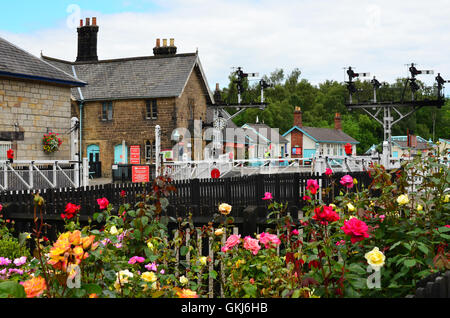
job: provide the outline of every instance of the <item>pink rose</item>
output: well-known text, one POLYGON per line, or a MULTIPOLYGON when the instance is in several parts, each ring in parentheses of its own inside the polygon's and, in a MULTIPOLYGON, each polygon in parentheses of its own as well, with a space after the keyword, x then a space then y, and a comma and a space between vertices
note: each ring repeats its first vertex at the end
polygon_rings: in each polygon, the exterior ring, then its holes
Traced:
POLYGON ((221 250, 222 252, 226 252, 231 249, 235 246, 239 244, 240 243, 240 239, 241 235, 231 235, 227 240, 225 244, 225 246, 223 246, 221 250))
POLYGON ((303 195, 303 200, 306 201, 312 200, 311 199, 311 197, 306 195, 304 197, 303 195))
POLYGON ((2 206, 0 203, 0 212, 1 212, 3 207, 2 206))
POLYGON ((369 238, 368 227, 366 223, 356 218, 352 218, 347 221, 344 222, 344 226, 340 228, 344 231, 344 233, 347 235, 351 236, 351 243, 353 244, 360 241, 364 240, 364 238, 369 238))
POLYGON ((352 188, 353 186, 353 179, 350 175, 346 175, 341 178, 340 183, 348 188, 352 188))
POLYGON ((106 209, 108 207, 109 203, 109 201, 105 198, 100 198, 102 199, 97 199, 97 202, 101 210, 106 209))
POLYGON ((295 228, 292 232, 293 235, 298 235, 299 233, 300 232, 296 229, 295 228))
POLYGON ((265 192, 265 196, 261 199, 264 200, 272 200, 273 198, 271 193, 269 192, 265 192))
POLYGON ((271 234, 264 232, 260 234, 259 240, 265 247, 266 248, 275 247, 281 243, 280 239, 276 236, 278 235, 271 234))
POLYGON ((325 172, 326 175, 329 176, 333 173, 332 169, 328 168, 327 168, 325 172))
POLYGON ((143 263, 145 260, 145 258, 137 256, 133 256, 133 257, 129 259, 128 263, 131 264, 135 264, 136 262, 139 263, 143 263))
POLYGON ((319 187, 317 180, 312 179, 308 179, 306 189, 310 191, 312 195, 316 194, 319 187))
POLYGON ((247 250, 251 251, 253 255, 256 255, 260 249, 261 248, 257 239, 254 239, 249 236, 246 236, 244 239, 244 248, 247 250))

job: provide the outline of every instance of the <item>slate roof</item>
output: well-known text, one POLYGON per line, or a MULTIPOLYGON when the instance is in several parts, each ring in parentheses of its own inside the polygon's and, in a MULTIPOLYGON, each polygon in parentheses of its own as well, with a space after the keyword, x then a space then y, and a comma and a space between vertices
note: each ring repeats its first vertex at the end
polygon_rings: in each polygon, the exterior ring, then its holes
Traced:
POLYGON ((433 146, 426 142, 417 142, 417 146, 415 147, 408 147, 407 142, 405 141, 393 141, 393 143, 397 144, 400 148, 405 149, 411 148, 419 150, 422 150, 431 149, 432 147, 433 146))
POLYGON ((4 39, 0 37, 0 76, 47 82, 70 86, 72 87, 85 85, 85 83, 76 79, 71 75, 40 59, 4 39))
POLYGON ((119 99, 179 97, 183 91, 191 73, 195 71, 199 73, 203 79, 209 102, 213 100, 200 63, 196 53, 168 55, 105 60, 94 62, 70 62, 43 56, 42 58, 88 83, 88 85, 80 89, 73 89, 72 94, 78 100, 92 101, 97 100, 114 100, 119 99))
MULTIPOLYGON (((288 140, 284 137, 279 134, 276 129, 272 128, 269 126, 265 124, 246 124, 241 127, 243 128, 247 128, 244 126, 247 126, 253 129, 259 133, 261 135, 272 142, 277 141, 278 144, 284 143, 288 143, 288 140)), ((258 137, 256 135, 251 129, 246 129, 246 133, 247 132, 249 136, 253 141, 257 142, 258 137)))
POLYGON ((296 126, 294 126, 287 132, 282 136, 285 136, 292 132, 295 129, 300 130, 308 135, 318 142, 344 143, 351 143, 355 144, 360 143, 350 136, 345 133, 341 130, 338 130, 329 128, 307 127, 304 126, 300 128, 296 126))

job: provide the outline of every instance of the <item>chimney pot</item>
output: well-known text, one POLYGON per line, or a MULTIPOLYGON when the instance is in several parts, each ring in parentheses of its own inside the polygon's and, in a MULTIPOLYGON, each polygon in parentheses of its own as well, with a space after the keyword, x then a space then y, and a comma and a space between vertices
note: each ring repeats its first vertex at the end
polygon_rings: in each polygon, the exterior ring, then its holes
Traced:
POLYGON ((158 39, 160 38, 156 39, 156 47, 158 47, 159 49, 160 45, 160 39, 158 39))
POLYGON ((77 29, 78 35, 78 53, 77 57, 76 62, 98 61, 97 50, 97 44, 99 27, 96 24, 96 19, 95 17, 91 19, 94 24, 90 27, 90 18, 86 18, 85 28, 83 25, 83 20, 80 20, 80 25, 81 27, 77 29))
POLYGON ((301 128, 302 126, 302 115, 301 108, 298 106, 296 106, 294 110, 294 126, 296 126, 301 128))
POLYGON ((93 17, 92 20, 92 25, 95 26, 96 26, 97 21, 96 17, 93 17))
POLYGON ((216 91, 219 91, 221 89, 219 87, 219 83, 216 83, 216 91))
POLYGON ((172 47, 176 46, 174 44, 174 40, 172 37, 170 40, 170 46, 172 47))
POLYGON ((167 45, 167 39, 163 39, 163 47, 166 47, 167 45))

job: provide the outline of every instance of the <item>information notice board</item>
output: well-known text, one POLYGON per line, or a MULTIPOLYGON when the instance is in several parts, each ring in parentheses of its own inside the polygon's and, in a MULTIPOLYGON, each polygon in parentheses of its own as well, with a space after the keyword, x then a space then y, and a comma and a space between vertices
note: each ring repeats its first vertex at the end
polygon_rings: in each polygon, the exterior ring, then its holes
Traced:
POLYGON ((132 166, 132 181, 133 183, 137 183, 150 182, 150 171, 149 166, 132 166))

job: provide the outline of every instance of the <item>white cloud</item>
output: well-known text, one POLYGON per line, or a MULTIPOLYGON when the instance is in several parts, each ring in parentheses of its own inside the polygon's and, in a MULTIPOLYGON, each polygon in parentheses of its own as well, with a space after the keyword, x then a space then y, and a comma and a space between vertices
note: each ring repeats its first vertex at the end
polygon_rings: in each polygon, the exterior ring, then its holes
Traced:
MULTIPOLYGON (((327 79, 344 81, 343 67, 351 65, 360 71, 368 71, 383 81, 393 81, 396 77, 407 75, 406 63, 415 62, 421 67, 434 69, 450 79, 450 63, 447 56, 450 44, 450 5, 447 0, 436 0, 431 4, 420 0, 402 1, 377 0, 373 1, 343 0, 339 1, 325 0, 321 1, 299 0, 257 1, 177 0, 159 2, 162 9, 152 13, 135 13, 105 14, 87 11, 82 8, 82 16, 97 16, 100 27, 98 55, 102 59, 151 55, 156 38, 174 38, 179 53, 194 52, 198 48, 201 60, 209 82, 212 88, 217 81, 222 87, 228 83, 228 76, 233 66, 242 66, 245 71, 268 74, 277 68, 284 68, 286 74, 296 67, 302 71, 302 77, 316 84, 327 79)), ((13 34, 0 31, 1 35, 37 56, 42 49, 45 55, 71 60, 76 59, 77 43, 76 29, 68 29, 65 23, 68 13, 62 11, 60 27, 56 29, 38 30, 31 34, 13 34)), ((420 79, 431 83, 435 80, 432 75, 420 79)))

